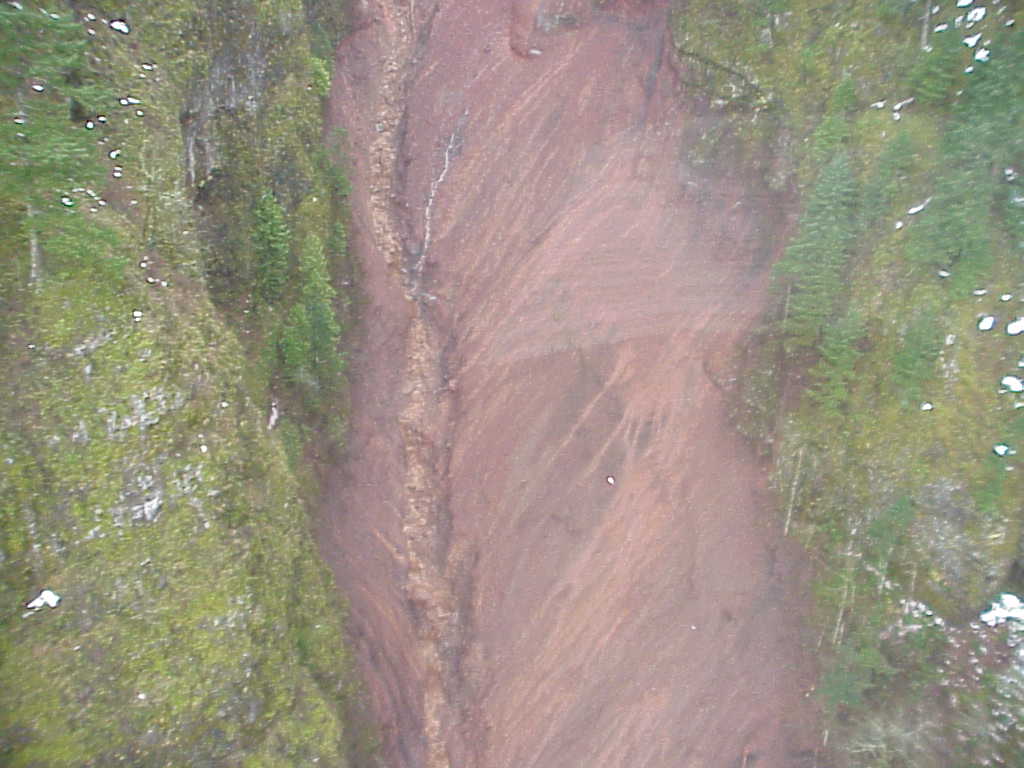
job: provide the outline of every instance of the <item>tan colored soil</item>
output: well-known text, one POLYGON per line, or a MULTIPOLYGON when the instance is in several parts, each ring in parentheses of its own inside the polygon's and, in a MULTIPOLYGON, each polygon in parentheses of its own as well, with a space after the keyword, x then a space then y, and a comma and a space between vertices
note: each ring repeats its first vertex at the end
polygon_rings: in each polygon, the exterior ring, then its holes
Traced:
POLYGON ((526 768, 726 766, 768 768, 811 765, 818 738, 808 691, 814 680, 813 655, 803 644, 804 566, 799 552, 782 539, 764 469, 730 425, 718 374, 762 310, 773 231, 782 225, 772 197, 742 175, 699 176, 682 160, 690 114, 668 51, 665 2, 366 1, 357 31, 339 48, 330 122, 346 130, 354 164, 354 246, 363 264, 366 300, 353 368, 353 427, 347 458, 330 475, 330 492, 320 517, 322 547, 352 608, 352 625, 371 705, 383 728, 383 763, 396 768, 526 768))

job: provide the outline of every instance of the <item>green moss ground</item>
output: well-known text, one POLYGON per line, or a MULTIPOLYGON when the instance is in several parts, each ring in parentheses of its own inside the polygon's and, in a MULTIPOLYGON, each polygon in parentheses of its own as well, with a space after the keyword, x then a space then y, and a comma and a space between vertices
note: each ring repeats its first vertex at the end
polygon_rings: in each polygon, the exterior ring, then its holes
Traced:
MULTIPOLYGON (((319 12, 338 22, 336 11, 290 0, 244 3, 182 2, 74 4, 79 15, 129 19, 133 32, 123 37, 98 24, 87 53, 116 95, 135 95, 145 115, 111 103, 106 144, 96 148, 106 177, 86 179, 109 204, 90 214, 85 198, 70 214, 114 235, 117 241, 62 260, 43 255, 43 279, 30 286, 24 213, 18 199, 0 196, 0 360, 4 408, 0 416, 0 727, 0 762, 10 766, 205 765, 274 766, 351 764, 362 736, 346 721, 359 696, 343 638, 344 608, 312 543, 306 505, 318 492, 305 472, 301 484, 279 438, 317 425, 321 417, 281 384, 280 364, 268 339, 280 309, 249 310, 252 208, 257 195, 269 187, 281 198, 298 238, 332 235, 344 201, 332 193, 320 137, 320 97, 311 45, 330 46, 330 40, 310 41, 305 20, 319 12), (207 138, 216 151, 217 205, 196 209, 187 186, 180 115, 195 102, 246 61, 236 46, 258 38, 270 84, 242 109, 217 107, 207 138), (22 606, 46 586, 62 596, 59 608, 28 612, 22 606), (266 429, 271 386, 285 403, 286 422, 274 433, 266 429), (210 267, 222 259, 232 264, 232 288, 219 287, 210 267), (124 178, 112 180, 106 152, 119 147, 124 178)), ((347 270, 343 244, 329 255, 335 270, 347 270)))

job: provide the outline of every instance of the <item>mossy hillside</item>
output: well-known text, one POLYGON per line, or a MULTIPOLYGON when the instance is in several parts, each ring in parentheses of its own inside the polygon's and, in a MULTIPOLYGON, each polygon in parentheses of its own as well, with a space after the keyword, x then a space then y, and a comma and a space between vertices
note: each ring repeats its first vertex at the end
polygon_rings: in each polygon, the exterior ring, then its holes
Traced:
MULTIPOLYGON (((277 373, 242 345, 208 297, 205 272, 220 243, 203 238, 184 168, 180 115, 215 53, 195 32, 214 14, 232 11, 235 24, 291 24, 286 56, 268 45, 267 60, 286 80, 305 77, 309 60, 303 7, 296 3, 259 3, 236 7, 184 2, 77 8, 78 15, 129 19, 131 34, 123 38, 96 21, 87 55, 117 96, 133 95, 141 105, 110 104, 97 155, 105 178, 68 172, 107 202, 93 213, 85 196, 68 214, 114 236, 89 240, 78 261, 43 252, 43 278, 30 286, 23 206, 5 195, 3 213, 3 392, 11 406, 0 416, 3 598, 6 606, 2 639, 0 744, 5 765, 319 764, 344 765, 352 738, 342 718, 355 693, 348 660, 341 645, 343 610, 309 537, 303 494, 273 433, 266 432, 267 385, 277 373), (29 614, 20 606, 44 586, 62 595, 60 607, 29 614), (110 150, 118 148, 122 177, 113 178, 110 150)), ((303 88, 281 94, 306 132, 278 136, 275 156, 316 151, 319 96, 303 88)), ((328 185, 324 169, 306 164, 315 181, 293 201, 297 206, 328 185)), ((209 140, 219 157, 233 157, 226 133, 209 140)), ((260 95, 252 109, 257 116, 274 106, 260 95)), ((239 129, 233 139, 248 145, 255 137, 239 129)))
MULTIPOLYGON (((906 69, 916 56, 918 28, 902 19, 903 13, 886 10, 899 3, 853 2, 840 5, 802 0, 762 0, 724 5, 707 0, 678 0, 672 16, 674 38, 684 70, 684 81, 720 116, 688 150, 693 161, 710 164, 728 152, 738 152, 749 162, 769 170, 768 179, 781 186, 795 169, 806 182, 809 172, 807 151, 823 114, 831 107, 835 119, 825 124, 823 133, 842 134, 848 129, 841 118, 849 107, 849 92, 842 88, 830 102, 835 86, 845 78, 859 85, 888 83, 892 73, 906 69), (893 24, 893 13, 901 18, 893 24)), ((828 150, 823 136, 817 138, 816 153, 819 157, 828 150)), ((868 96, 858 87, 858 97, 868 96)), ((905 4, 907 17, 913 11, 905 4)))
MULTIPOLYGON (((677 16, 677 40, 757 85, 760 101, 728 98, 737 89, 708 78, 722 118, 694 155, 714 158, 716 136, 740 143, 749 158, 772 158, 762 166, 799 190, 805 206, 795 243, 814 242, 814 257, 790 247, 776 276, 777 301, 768 327, 747 352, 751 367, 737 407, 746 433, 773 450, 779 496, 788 531, 808 543, 819 566, 817 613, 820 644, 830 659, 821 688, 836 758, 854 765, 932 765, 993 760, 1016 764, 1022 753, 1019 731, 1001 732, 999 707, 1024 717, 1024 701, 995 694, 995 676, 975 680, 951 645, 1000 589, 1017 587, 1024 491, 1015 456, 998 457, 992 447, 1001 442, 1019 450, 1024 423, 1017 396, 999 389, 1002 376, 1020 373, 1021 345, 1003 329, 1022 313, 1021 163, 1022 47, 1016 25, 1005 26, 1018 10, 1015 3, 987 4, 986 17, 968 30, 967 11, 947 1, 929 18, 922 50, 922 3, 747 4, 737 14, 691 1, 677 16), (840 153, 848 157, 855 195, 851 206, 813 204, 836 190, 823 174, 840 153), (853 244, 829 242, 830 212, 856 224, 853 244), (947 623, 941 626, 909 609, 907 600, 921 602, 947 623), (980 315, 997 317, 994 331, 978 330, 980 315), (981 32, 975 48, 964 46, 962 38, 981 32), (990 50, 990 61, 974 60, 981 46, 990 50), (814 302, 786 302, 800 292, 814 302), (840 268, 822 272, 822 261, 840 268)), ((988 647, 997 640, 978 636, 971 642, 988 647)))

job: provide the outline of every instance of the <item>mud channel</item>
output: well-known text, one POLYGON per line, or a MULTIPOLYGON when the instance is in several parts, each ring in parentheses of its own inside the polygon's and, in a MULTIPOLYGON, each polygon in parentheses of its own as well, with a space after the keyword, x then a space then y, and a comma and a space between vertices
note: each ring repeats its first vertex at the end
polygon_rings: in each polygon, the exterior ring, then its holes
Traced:
POLYGON ((361 261, 366 297, 352 373, 352 430, 346 458, 333 470, 319 522, 321 545, 351 606, 351 627, 373 712, 382 729, 382 764, 396 768, 524 768, 729 766, 767 768, 811 765, 818 738, 808 690, 814 683, 813 654, 803 645, 804 564, 781 536, 763 466, 731 427, 717 372, 758 320, 779 226, 776 199, 741 173, 697 174, 684 162, 689 111, 666 36, 666 1, 365 0, 356 29, 338 49, 330 125, 344 130, 353 163, 353 245, 361 261))

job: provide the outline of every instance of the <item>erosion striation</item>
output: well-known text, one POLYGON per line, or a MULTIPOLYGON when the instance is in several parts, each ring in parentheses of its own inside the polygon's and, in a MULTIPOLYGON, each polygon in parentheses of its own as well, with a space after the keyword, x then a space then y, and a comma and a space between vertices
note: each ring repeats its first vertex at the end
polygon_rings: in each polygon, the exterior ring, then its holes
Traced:
POLYGON ((374 712, 381 722, 386 765, 465 768, 604 766, 810 766, 818 739, 807 693, 815 672, 801 635, 803 564, 779 531, 762 464, 729 424, 726 398, 730 355, 758 317, 781 223, 777 199, 737 168, 699 175, 683 160, 692 111, 676 70, 666 29, 666 2, 363 2, 359 24, 339 49, 329 120, 346 131, 354 167, 353 244, 363 265, 366 296, 353 372, 353 423, 348 455, 333 471, 320 522, 321 546, 352 606, 351 626, 374 712))

